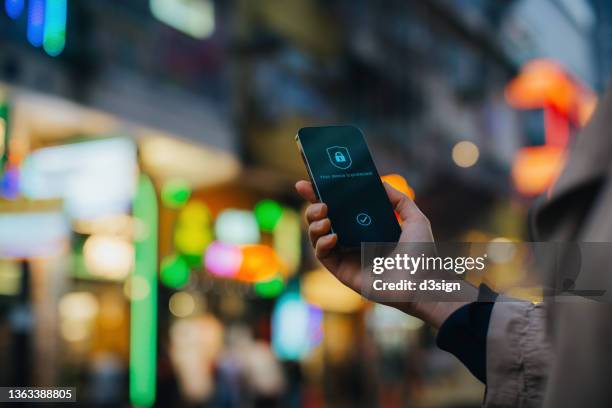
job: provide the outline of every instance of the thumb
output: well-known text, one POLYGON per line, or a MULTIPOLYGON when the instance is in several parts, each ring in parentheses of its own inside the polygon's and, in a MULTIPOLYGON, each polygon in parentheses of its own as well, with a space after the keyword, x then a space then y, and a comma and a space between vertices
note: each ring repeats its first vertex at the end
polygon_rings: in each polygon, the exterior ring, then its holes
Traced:
POLYGON ((383 183, 389 199, 394 209, 399 215, 403 223, 404 222, 410 222, 426 220, 426 218, 411 198, 396 189, 386 182, 383 183))

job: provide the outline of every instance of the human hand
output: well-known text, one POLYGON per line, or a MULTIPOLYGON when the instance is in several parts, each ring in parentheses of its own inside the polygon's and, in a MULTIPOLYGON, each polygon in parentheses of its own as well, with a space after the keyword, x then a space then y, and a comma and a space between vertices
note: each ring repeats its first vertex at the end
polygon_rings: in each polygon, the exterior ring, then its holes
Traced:
MULTIPOLYGON (((319 260, 339 281, 359 294, 363 294, 363 276, 361 272, 361 257, 359 253, 345 253, 333 250, 337 243, 337 234, 331 234, 331 222, 327 216, 327 206, 323 203, 318 202, 312 184, 307 181, 301 180, 296 183, 296 189, 303 198, 311 203, 306 210, 306 219, 309 225, 308 234, 316 256, 319 260)), ((388 184, 384 183, 385 190, 393 207, 400 217, 402 232, 398 242, 409 243, 433 243, 434 239, 428 219, 411 199, 388 184)), ((422 319, 438 328, 451 313, 467 302, 419 302, 409 297, 401 301, 386 303, 407 313, 422 319)))

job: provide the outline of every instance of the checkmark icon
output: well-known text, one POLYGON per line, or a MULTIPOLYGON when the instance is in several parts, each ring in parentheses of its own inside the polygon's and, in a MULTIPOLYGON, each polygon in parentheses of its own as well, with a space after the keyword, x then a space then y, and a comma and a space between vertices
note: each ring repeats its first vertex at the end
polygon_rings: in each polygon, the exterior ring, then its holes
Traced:
POLYGON ((364 213, 359 213, 356 218, 358 224, 363 226, 367 226, 371 224, 372 220, 370 216, 368 214, 364 213))

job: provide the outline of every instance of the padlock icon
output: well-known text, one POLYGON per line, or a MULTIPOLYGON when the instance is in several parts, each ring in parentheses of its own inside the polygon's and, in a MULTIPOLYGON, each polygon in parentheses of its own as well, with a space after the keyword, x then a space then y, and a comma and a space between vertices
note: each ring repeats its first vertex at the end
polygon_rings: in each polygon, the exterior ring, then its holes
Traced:
POLYGON ((346 147, 338 146, 332 146, 327 148, 327 154, 331 164, 335 167, 345 170, 351 167, 352 161, 349 151, 346 147))

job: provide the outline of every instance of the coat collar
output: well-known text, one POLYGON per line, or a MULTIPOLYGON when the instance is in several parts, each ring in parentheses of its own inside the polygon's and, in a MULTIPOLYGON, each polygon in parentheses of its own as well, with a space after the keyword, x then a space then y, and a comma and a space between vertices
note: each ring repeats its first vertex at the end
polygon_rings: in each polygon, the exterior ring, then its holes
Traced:
POLYGON ((570 198, 578 194, 585 188, 599 182, 609 173, 612 166, 612 89, 609 89, 600 101, 592 118, 585 128, 579 133, 563 170, 551 192, 549 198, 541 197, 536 204, 534 210, 534 223, 536 239, 551 239, 546 232, 550 223, 554 223, 559 216, 559 211, 564 211, 566 206, 568 211, 572 209, 569 204, 570 198), (555 214, 552 220, 549 214, 551 213, 555 214))

